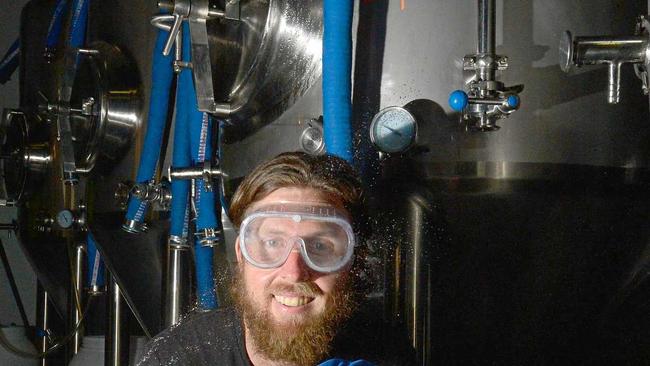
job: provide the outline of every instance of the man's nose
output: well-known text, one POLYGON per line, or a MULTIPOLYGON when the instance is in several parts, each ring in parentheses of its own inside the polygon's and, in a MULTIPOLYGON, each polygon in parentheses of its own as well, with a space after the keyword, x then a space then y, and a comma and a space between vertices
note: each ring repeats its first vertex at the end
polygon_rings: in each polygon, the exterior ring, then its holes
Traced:
POLYGON ((301 255, 300 251, 294 248, 285 262, 280 268, 281 273, 280 274, 281 277, 289 281, 296 282, 307 280, 311 277, 311 272, 301 255))

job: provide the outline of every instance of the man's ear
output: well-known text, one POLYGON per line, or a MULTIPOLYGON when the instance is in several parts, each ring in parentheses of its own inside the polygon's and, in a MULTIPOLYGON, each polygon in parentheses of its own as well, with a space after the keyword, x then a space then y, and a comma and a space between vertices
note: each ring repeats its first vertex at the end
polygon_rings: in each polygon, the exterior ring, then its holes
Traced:
POLYGON ((239 236, 237 236, 235 244, 235 249, 237 262, 241 264, 242 262, 243 264, 243 259, 241 251, 239 242, 240 240, 239 236))

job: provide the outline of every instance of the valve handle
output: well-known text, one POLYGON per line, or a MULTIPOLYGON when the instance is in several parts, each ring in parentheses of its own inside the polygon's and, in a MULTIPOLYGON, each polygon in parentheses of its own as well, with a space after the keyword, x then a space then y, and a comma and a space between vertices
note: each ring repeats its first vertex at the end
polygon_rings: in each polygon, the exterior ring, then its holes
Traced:
POLYGON ((464 110, 468 104, 469 98, 467 94, 462 90, 456 90, 451 93, 449 97, 448 102, 451 108, 456 111, 460 112, 464 110))
POLYGON ((517 96, 519 95, 511 94, 513 95, 509 95, 506 99, 507 106, 513 109, 517 109, 518 108, 520 103, 520 98, 517 96))

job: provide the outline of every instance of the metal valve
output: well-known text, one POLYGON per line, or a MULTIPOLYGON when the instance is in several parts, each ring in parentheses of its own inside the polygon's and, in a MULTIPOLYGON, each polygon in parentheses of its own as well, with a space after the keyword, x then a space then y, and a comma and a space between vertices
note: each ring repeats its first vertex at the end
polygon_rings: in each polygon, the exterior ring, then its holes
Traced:
POLYGON ((495 54, 495 0, 478 0, 478 40, 477 53, 465 56, 463 62, 463 71, 474 71, 474 76, 468 83, 468 93, 458 89, 450 94, 449 103, 452 109, 462 113, 463 120, 468 121, 468 128, 472 130, 485 131, 494 131, 500 128, 495 124, 498 119, 505 118, 520 107, 520 99, 518 95, 523 91, 524 85, 518 85, 507 87, 501 82, 496 79, 497 72, 508 68, 508 57, 495 54))
POLYGON ((142 201, 157 205, 160 210, 165 211, 170 210, 171 200, 172 196, 170 183, 167 179, 163 179, 158 185, 152 182, 148 183, 138 183, 133 186, 131 190, 132 195, 142 201))
POLYGON ((471 97, 462 90, 456 90, 450 94, 449 100, 449 104, 453 110, 460 112, 464 112, 464 118, 468 119, 474 116, 478 116, 478 123, 471 128, 483 131, 497 130, 500 127, 493 124, 496 119, 502 118, 510 114, 519 108, 520 104, 520 97, 515 93, 499 92, 492 96, 483 97, 473 96, 471 97))
POLYGON ((576 66, 604 64, 608 65, 608 103, 615 104, 620 101, 620 80, 621 66, 626 63, 634 64, 637 75, 642 81, 644 94, 648 94, 648 80, 647 67, 649 62, 648 55, 650 51, 650 42, 648 30, 648 20, 642 16, 637 20, 636 35, 632 36, 595 36, 573 37, 570 31, 565 31, 560 40, 560 58, 559 63, 562 70, 568 73, 576 66))

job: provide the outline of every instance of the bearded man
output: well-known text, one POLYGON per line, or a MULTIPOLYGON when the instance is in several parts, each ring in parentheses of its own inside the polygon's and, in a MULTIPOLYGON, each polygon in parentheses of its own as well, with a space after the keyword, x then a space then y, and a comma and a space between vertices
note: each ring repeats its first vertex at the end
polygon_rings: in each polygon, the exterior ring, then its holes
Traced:
POLYGON ((316 157, 301 153, 285 153, 261 165, 248 175, 235 192, 229 212, 230 219, 238 230, 235 250, 238 264, 231 289, 235 307, 190 315, 177 326, 163 332, 150 343, 139 365, 227 365, 236 366, 253 365, 314 366, 318 364, 345 365, 348 360, 356 360, 350 365, 367 365, 360 358, 382 365, 412 365, 412 349, 398 347, 400 343, 391 340, 391 335, 361 317, 352 317, 365 297, 363 272, 364 260, 362 240, 364 236, 363 194, 357 175, 345 161, 329 155, 316 157))

